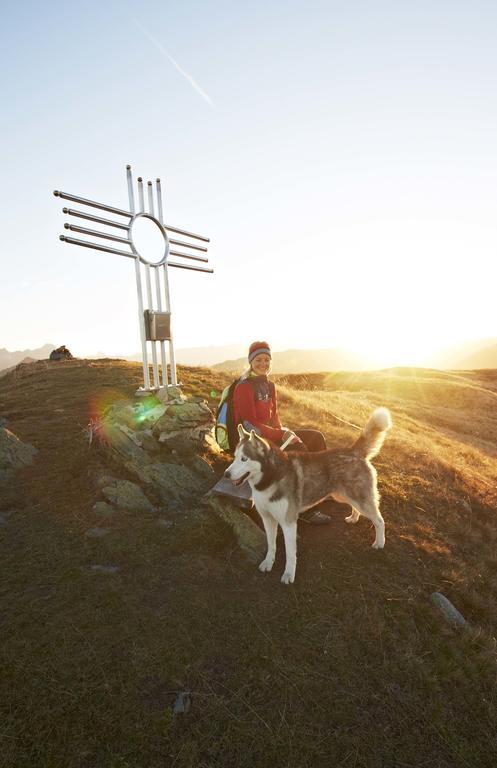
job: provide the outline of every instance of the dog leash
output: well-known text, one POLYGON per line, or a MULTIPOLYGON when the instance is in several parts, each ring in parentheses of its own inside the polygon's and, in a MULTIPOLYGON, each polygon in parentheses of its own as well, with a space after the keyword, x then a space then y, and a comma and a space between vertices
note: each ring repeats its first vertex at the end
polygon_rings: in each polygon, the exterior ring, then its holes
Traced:
POLYGON ((291 443, 295 436, 293 433, 292 435, 287 438, 284 443, 280 446, 280 450, 283 450, 291 443))

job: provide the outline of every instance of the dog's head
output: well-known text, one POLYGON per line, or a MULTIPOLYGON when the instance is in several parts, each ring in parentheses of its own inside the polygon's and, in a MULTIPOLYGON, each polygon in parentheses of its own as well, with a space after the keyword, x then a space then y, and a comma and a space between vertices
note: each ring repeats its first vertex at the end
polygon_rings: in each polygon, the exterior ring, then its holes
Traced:
POLYGON ((238 425, 239 441, 235 450, 233 463, 226 470, 224 474, 229 479, 236 485, 240 485, 246 480, 255 479, 261 475, 265 459, 270 448, 266 440, 257 435, 254 430, 247 432, 242 425, 238 425))

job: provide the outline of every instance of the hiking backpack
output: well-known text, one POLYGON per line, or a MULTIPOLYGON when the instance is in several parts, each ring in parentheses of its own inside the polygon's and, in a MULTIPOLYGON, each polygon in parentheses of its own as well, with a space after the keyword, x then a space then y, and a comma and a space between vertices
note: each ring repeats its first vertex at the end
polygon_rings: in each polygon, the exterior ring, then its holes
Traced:
POLYGON ((238 442, 238 435, 237 426, 234 420, 234 407, 233 400, 235 388, 241 379, 236 379, 222 391, 221 398, 216 414, 215 437, 218 444, 223 451, 229 452, 233 452, 238 442))

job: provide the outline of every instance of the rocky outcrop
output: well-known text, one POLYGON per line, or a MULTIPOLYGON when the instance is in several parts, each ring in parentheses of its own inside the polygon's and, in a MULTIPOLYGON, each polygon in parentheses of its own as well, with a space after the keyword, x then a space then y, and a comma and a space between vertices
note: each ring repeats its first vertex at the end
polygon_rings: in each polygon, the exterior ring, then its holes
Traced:
MULTIPOLYGON (((105 477, 100 478, 99 485, 105 501, 96 503, 94 510, 105 518, 113 514, 105 506, 146 512, 157 511, 162 515, 190 514, 200 504, 208 504, 213 512, 231 528, 244 554, 253 562, 262 561, 266 550, 266 538, 264 533, 239 507, 239 499, 216 495, 206 495, 214 486, 217 477, 212 466, 221 453, 213 437, 214 416, 202 398, 186 398, 177 387, 133 401, 120 401, 109 408, 99 423, 91 425, 90 441, 96 436, 102 439, 114 464, 126 473, 134 481, 105 477)), ((161 518, 163 527, 172 523, 166 519, 161 518)))
POLYGON ((101 487, 102 495, 115 507, 140 509, 151 511, 150 507, 176 512, 188 504, 195 503, 214 484, 215 478, 211 463, 218 451, 212 438, 213 414, 201 398, 187 398, 176 388, 169 388, 167 399, 163 391, 162 397, 150 396, 134 401, 120 401, 109 408, 99 423, 91 425, 90 441, 95 435, 102 439, 113 460, 132 478, 134 482, 122 481, 120 486, 101 487), (131 494, 131 486, 139 487, 149 506, 140 502, 135 491, 131 494), (115 497, 118 490, 121 497, 115 497), (126 495, 131 496, 128 503, 126 495))
POLYGON ((53 361, 70 359, 74 359, 73 355, 70 352, 65 345, 63 345, 51 351, 49 359, 53 361))
POLYGON ((9 478, 14 471, 31 464, 36 453, 37 449, 31 445, 23 442, 12 432, 4 427, 0 427, 0 481, 9 478))

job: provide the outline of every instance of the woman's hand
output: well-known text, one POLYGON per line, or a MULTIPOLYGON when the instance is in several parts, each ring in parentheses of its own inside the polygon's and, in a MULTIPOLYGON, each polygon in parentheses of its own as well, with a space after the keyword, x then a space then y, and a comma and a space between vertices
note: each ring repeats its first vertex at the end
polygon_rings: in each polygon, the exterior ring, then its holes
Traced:
POLYGON ((283 436, 282 443, 287 443, 287 445, 291 445, 303 442, 292 430, 287 429, 283 428, 285 429, 283 436))

